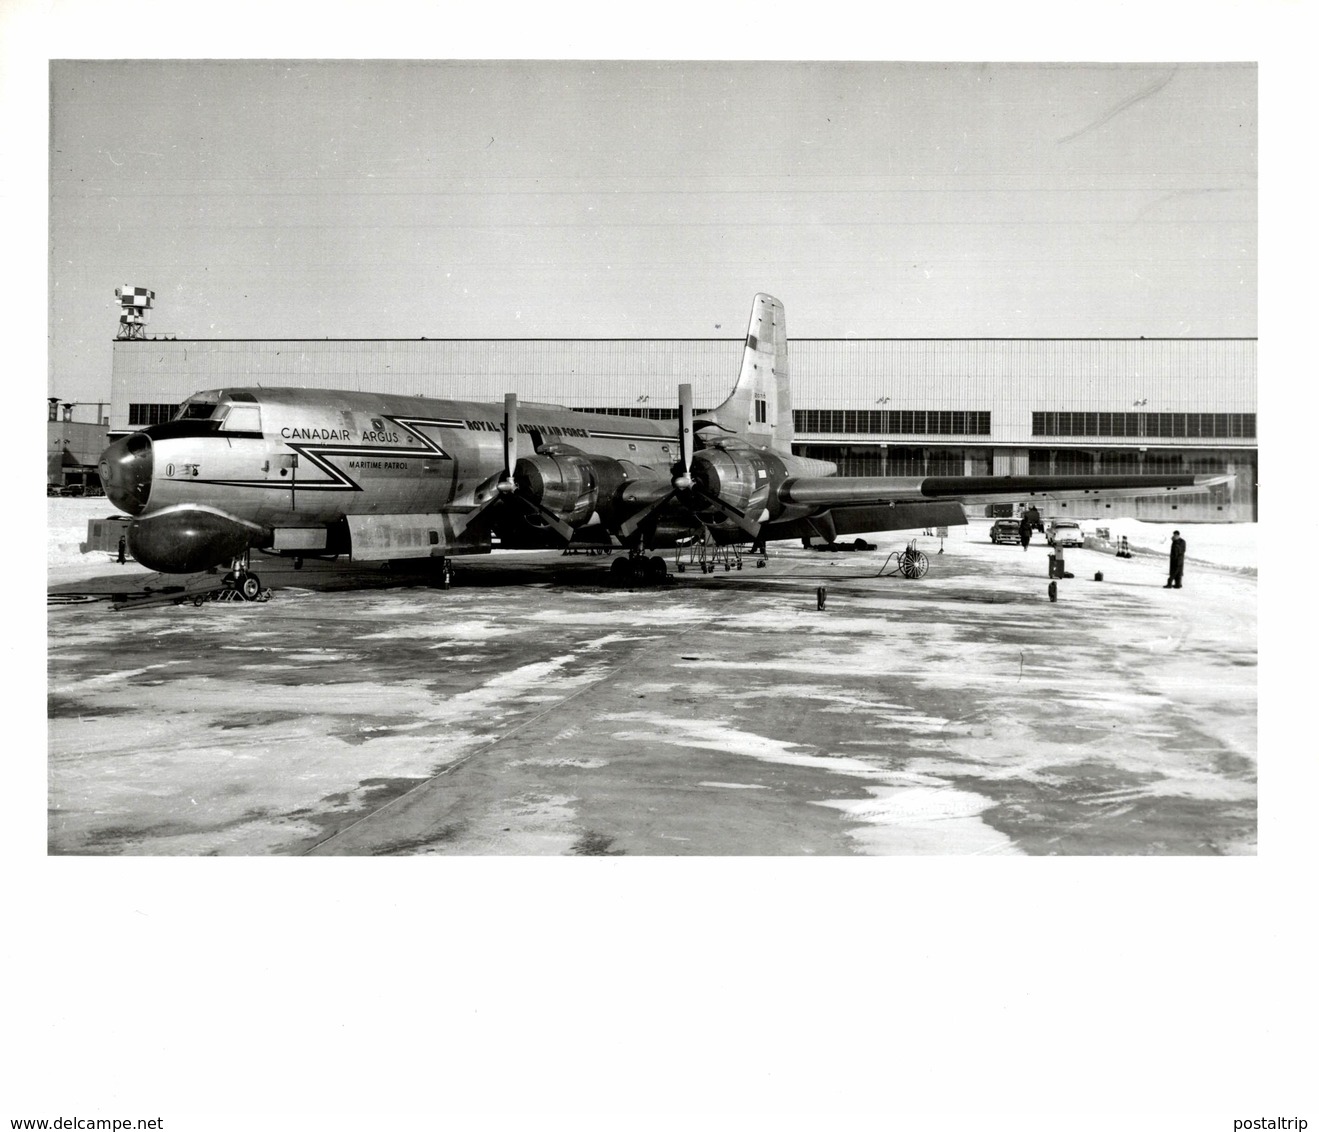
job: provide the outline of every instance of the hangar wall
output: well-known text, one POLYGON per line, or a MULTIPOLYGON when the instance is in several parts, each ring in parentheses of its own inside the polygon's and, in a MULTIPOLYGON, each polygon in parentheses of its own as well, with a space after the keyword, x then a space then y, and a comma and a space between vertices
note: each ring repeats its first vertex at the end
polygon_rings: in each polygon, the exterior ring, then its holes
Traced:
MULTIPOLYGON (((1130 511, 1141 518, 1228 521, 1257 519, 1256 339, 789 339, 798 451, 838 462, 840 473, 877 475, 1229 471, 1238 477, 1233 489, 1202 500, 1142 501, 1130 511)), ((697 408, 714 406, 728 393, 739 369, 743 340, 723 339, 116 340, 113 355, 110 431, 113 436, 167 418, 185 397, 200 389, 265 384, 387 391, 498 402, 507 391, 529 400, 664 418, 676 415, 676 385, 691 382, 697 408)))

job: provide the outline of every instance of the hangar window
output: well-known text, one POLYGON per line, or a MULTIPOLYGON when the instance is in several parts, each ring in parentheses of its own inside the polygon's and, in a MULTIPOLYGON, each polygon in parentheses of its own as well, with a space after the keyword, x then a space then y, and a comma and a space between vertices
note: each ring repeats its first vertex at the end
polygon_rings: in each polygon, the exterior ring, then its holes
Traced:
POLYGON ((166 422, 173 419, 180 407, 175 404, 153 403, 130 403, 129 408, 129 426, 139 427, 166 422))
MULTIPOLYGON (((794 426, 799 433, 837 433, 841 432, 876 435, 991 435, 991 415, 990 411, 914 410, 810 410, 794 410, 794 426)), ((1038 434, 1045 414, 1033 414, 1034 430, 1038 434)))
POLYGON ((1247 413, 1108 413, 1034 411, 1031 415, 1032 436, 1078 436, 1166 438, 1251 438, 1255 437, 1256 415, 1247 413))

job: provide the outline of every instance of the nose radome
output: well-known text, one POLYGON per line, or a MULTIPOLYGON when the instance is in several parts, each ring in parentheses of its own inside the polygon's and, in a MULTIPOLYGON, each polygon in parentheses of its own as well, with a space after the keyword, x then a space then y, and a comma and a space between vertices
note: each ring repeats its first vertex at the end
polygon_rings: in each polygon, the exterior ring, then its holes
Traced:
POLYGON ((98 469, 107 498, 119 509, 132 515, 140 515, 146 508, 150 494, 154 460, 151 439, 143 433, 134 433, 111 444, 101 456, 98 469))

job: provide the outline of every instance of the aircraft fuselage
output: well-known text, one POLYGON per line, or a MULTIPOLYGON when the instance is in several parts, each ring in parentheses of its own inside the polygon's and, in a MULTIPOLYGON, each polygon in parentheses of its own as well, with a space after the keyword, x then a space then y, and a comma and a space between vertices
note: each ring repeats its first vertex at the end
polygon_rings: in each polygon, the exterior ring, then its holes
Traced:
MULTIPOLYGON (((466 529, 465 517, 487 505, 505 467, 504 418, 495 404, 368 393, 284 388, 247 388, 195 393, 171 422, 149 426, 109 446, 100 463, 108 498, 135 518, 129 543, 137 560, 156 569, 180 572, 215 566, 253 545, 313 553, 365 552, 372 533, 398 516, 445 516, 432 538, 415 549, 400 541, 398 557, 488 551, 490 534, 466 529), (355 547, 344 527, 360 531, 355 547)), ((605 416, 525 403, 518 412, 514 453, 521 490, 574 529, 574 542, 608 544, 619 523, 669 490, 678 443, 676 422, 605 416)), ((790 473, 792 458, 743 446, 730 452, 712 445, 694 469, 715 496, 762 521, 783 516, 775 490, 790 473)), ((651 547, 666 545, 700 528, 740 532, 719 509, 708 509, 699 519, 663 512, 646 531, 651 547)), ((527 522, 501 521, 496 529, 502 545, 563 546, 565 541, 530 515, 527 522)))

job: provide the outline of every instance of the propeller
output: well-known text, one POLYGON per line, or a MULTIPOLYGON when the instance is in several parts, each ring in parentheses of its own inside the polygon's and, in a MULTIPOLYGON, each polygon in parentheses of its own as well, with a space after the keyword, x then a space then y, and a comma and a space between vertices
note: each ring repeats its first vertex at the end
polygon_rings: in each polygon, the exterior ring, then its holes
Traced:
POLYGON ((468 517, 469 524, 488 508, 498 502, 511 503, 522 506, 528 513, 537 515, 543 522, 566 542, 571 542, 574 532, 573 528, 552 512, 519 494, 514 477, 518 431, 517 393, 505 393, 504 405, 503 436, 503 468, 492 484, 483 485, 477 492, 478 497, 485 492, 491 493, 468 517))
POLYGON ((678 386, 679 416, 679 457, 672 467, 671 489, 658 499, 650 503, 619 525, 618 533, 621 538, 627 539, 653 514, 676 497, 691 511, 696 512, 695 502, 699 500, 724 513, 754 539, 759 535, 760 524, 748 518, 744 512, 697 487, 692 472, 695 433, 692 386, 684 382, 678 386))

